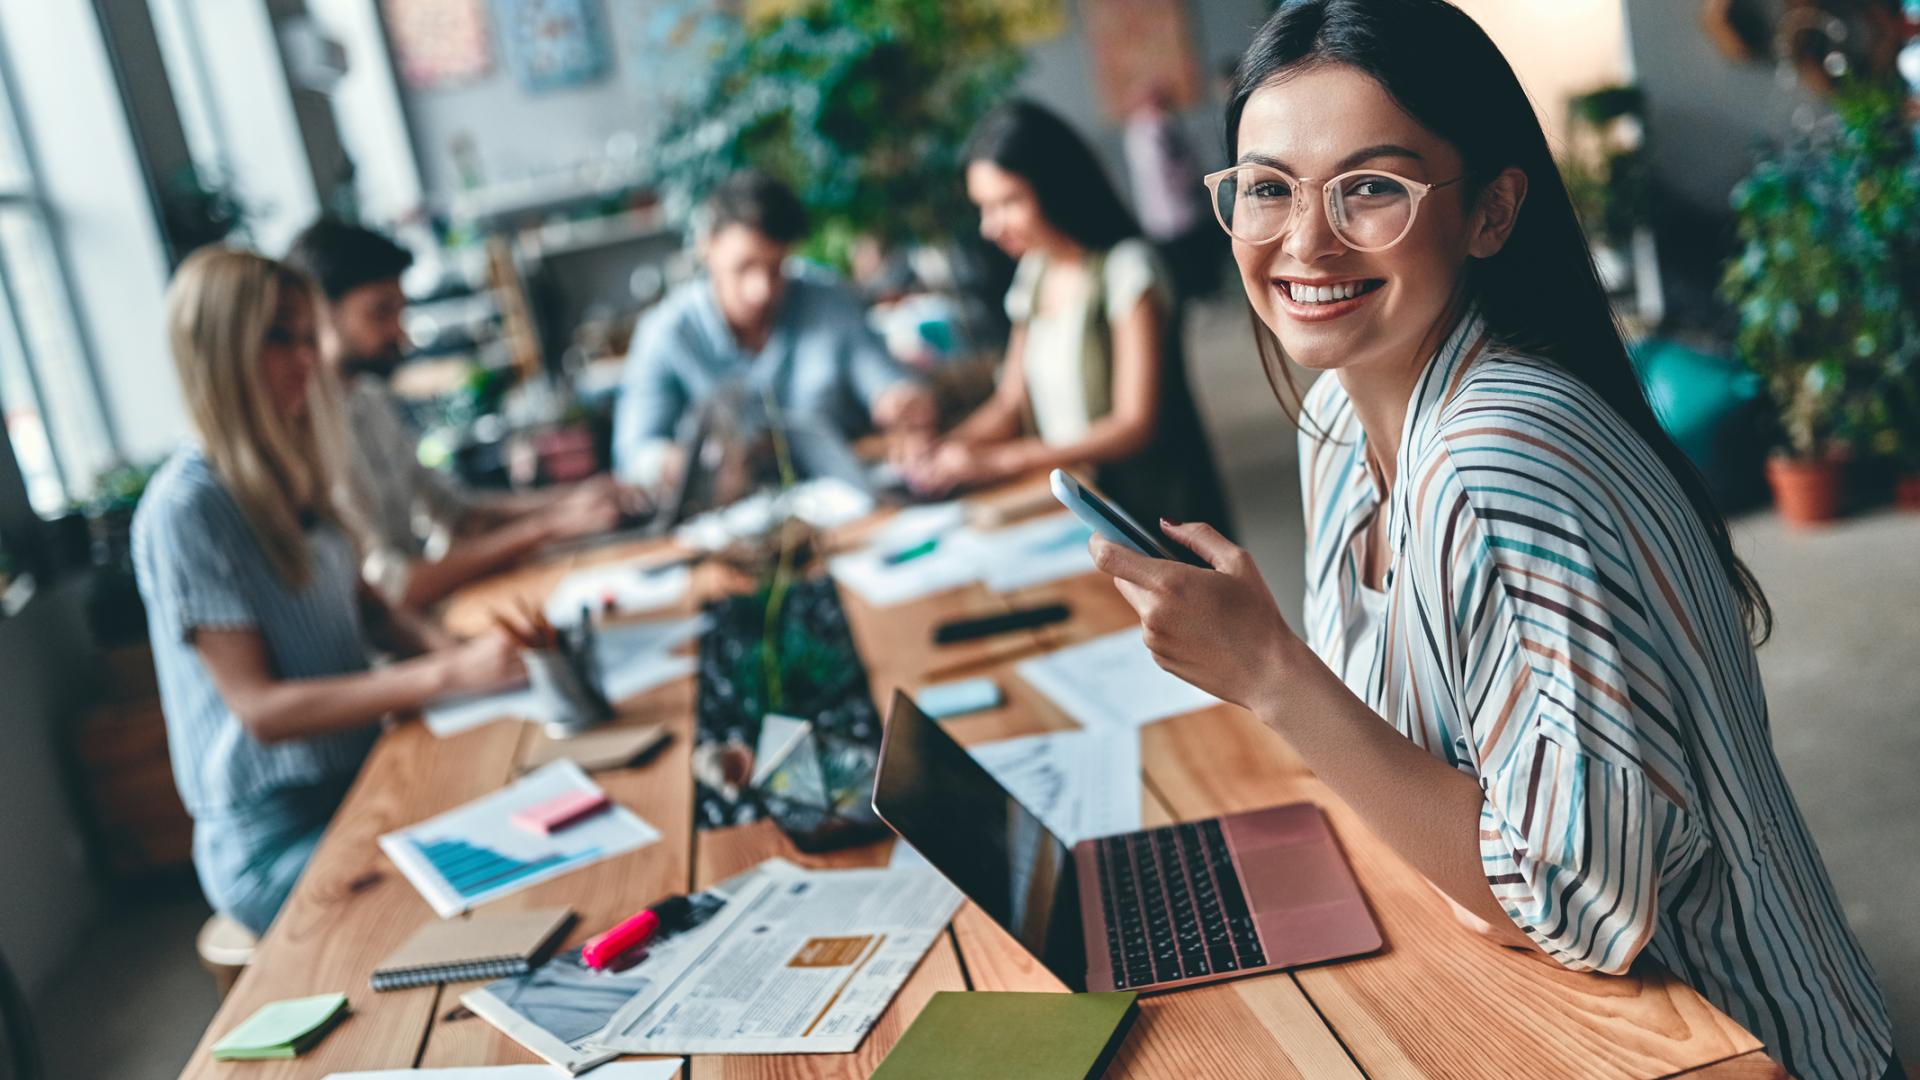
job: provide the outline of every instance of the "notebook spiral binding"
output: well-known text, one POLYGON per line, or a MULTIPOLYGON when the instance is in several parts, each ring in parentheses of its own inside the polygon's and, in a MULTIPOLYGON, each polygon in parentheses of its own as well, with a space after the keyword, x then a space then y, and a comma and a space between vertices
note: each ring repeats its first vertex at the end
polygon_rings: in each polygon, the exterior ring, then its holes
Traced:
POLYGON ((376 972, 371 979, 372 990, 379 991, 395 990, 446 982, 486 980, 526 975, 531 971, 532 966, 525 958, 505 957, 457 964, 441 965, 376 972))

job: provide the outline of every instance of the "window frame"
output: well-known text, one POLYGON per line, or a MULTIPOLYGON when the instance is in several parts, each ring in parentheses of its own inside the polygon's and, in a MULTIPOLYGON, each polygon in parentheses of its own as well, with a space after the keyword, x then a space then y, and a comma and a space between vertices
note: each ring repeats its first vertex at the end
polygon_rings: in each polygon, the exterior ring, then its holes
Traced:
MULTIPOLYGON (((126 457, 114 423, 91 332, 79 306, 68 252, 57 213, 43 196, 39 165, 19 104, 16 79, 4 29, 0 27, 0 138, 11 138, 21 176, 14 186, 0 186, 0 214, 22 212, 45 238, 50 265, 46 270, 61 292, 59 312, 71 333, 75 360, 80 365, 86 399, 82 406, 92 411, 107 461, 124 461, 126 457)), ((21 307, 4 253, 0 255, 0 305, 4 305, 4 320, 11 329, 12 346, 18 349, 46 441, 54 472, 69 507, 80 503, 88 493, 81 487, 92 478, 75 476, 60 441, 59 428, 66 421, 50 416, 45 382, 21 316, 21 307)), ((7 452, 18 459, 1 419, 0 438, 5 438, 7 452)), ((44 521, 61 515, 50 515, 33 506, 34 516, 44 521)))

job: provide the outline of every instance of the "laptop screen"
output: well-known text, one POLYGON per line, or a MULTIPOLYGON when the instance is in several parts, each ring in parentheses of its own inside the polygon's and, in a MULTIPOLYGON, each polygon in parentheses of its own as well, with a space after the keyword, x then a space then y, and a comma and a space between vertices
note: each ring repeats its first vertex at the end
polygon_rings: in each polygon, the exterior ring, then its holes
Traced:
POLYGON ((896 692, 886 727, 874 793, 874 810, 970 899, 1013 936, 1074 992, 1086 990, 1086 964, 1076 877, 1070 850, 904 693, 896 692))

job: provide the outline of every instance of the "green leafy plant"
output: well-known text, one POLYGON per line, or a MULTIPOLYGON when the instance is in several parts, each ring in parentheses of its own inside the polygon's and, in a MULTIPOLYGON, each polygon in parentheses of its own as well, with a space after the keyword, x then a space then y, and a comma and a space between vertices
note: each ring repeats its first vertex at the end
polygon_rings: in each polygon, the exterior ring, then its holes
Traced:
POLYGON ((1891 88, 1854 86, 1836 96, 1834 125, 1758 166, 1732 193, 1741 247, 1724 271, 1721 292, 1739 316, 1738 347, 1743 359, 1764 378, 1776 408, 1782 446, 1793 456, 1811 460, 1843 451, 1913 460, 1920 451, 1920 415, 1913 383, 1920 361, 1920 155, 1901 117, 1899 96, 1891 88))
POLYGON ((785 18, 735 26, 725 35, 703 83, 667 121, 658 149, 656 182, 662 191, 691 201, 724 176, 747 165, 764 169, 790 182, 815 217, 815 231, 809 254, 843 267, 856 236, 870 234, 889 242, 944 240, 965 217, 959 158, 970 128, 1005 92, 1025 61, 1009 39, 998 7, 975 0, 813 0, 785 18))
POLYGON ((1649 172, 1642 137, 1643 94, 1637 86, 1621 85, 1603 87, 1571 99, 1568 106, 1568 147, 1560 168, 1580 218, 1592 235, 1616 248, 1626 248, 1635 230, 1646 225, 1650 219, 1649 172))

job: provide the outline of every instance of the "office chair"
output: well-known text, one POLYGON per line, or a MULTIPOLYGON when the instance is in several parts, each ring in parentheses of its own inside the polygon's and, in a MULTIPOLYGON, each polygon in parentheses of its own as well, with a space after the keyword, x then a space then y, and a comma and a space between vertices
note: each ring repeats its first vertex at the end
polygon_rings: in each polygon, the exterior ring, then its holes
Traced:
POLYGON ((4 955, 0 952, 0 1080, 45 1080, 32 1016, 27 1001, 4 955))

